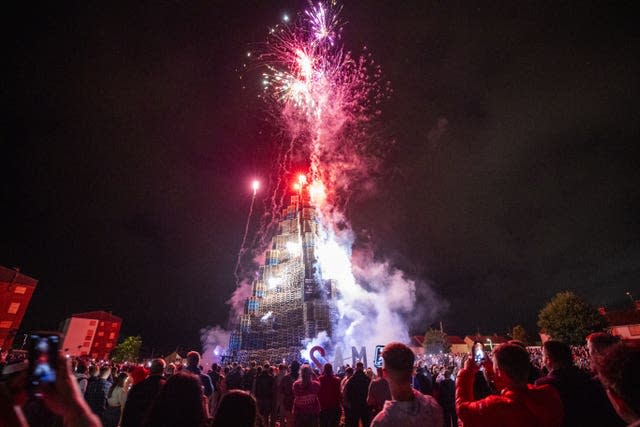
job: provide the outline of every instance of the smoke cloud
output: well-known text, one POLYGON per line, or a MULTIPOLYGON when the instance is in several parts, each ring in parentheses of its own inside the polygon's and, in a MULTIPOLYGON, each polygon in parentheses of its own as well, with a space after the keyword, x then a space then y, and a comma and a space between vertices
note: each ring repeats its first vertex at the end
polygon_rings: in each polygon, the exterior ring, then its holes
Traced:
POLYGON ((205 371, 211 367, 212 363, 220 363, 221 359, 225 354, 229 343, 230 333, 219 326, 200 329, 200 333, 201 337, 202 353, 201 363, 205 370, 205 371))

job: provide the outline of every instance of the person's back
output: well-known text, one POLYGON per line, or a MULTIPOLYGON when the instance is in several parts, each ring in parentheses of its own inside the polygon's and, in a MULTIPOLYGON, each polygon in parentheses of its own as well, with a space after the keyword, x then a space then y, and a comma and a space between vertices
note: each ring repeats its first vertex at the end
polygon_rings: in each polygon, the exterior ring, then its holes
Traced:
POLYGON ((256 376, 255 383, 255 395, 258 405, 258 411, 265 422, 269 422, 273 415, 275 392, 275 379, 271 374, 269 365, 265 364, 262 371, 256 376))
POLYGON ((451 377, 451 371, 447 370, 444 375, 444 379, 439 383, 438 390, 438 402, 442 408, 445 421, 445 426, 452 426, 457 427, 458 423, 455 405, 455 384, 451 377))
POLYGON ((100 368, 100 376, 94 380, 88 381, 85 393, 85 399, 93 412, 97 415, 101 416, 106 409, 108 392, 112 384, 106 379, 110 374, 110 368, 106 367, 100 368))
POLYGON ((229 391, 242 389, 242 372, 240 366, 234 366, 234 367, 227 377, 226 380, 227 384, 227 388, 229 391))
POLYGON ((370 426, 374 427, 441 427, 442 423, 442 410, 433 397, 429 395, 425 395, 414 389, 414 399, 409 401, 387 400, 384 405, 381 412, 377 414, 370 426))
POLYGON ((357 368, 354 374, 348 381, 345 387, 345 391, 346 397, 352 410, 359 410, 367 408, 367 397, 370 380, 369 379, 361 368, 357 368))
POLYGON ((558 392, 563 403, 564 413, 563 427, 575 427, 589 425, 600 425, 612 427, 625 425, 623 421, 615 414, 608 399, 598 380, 594 379, 590 374, 573 365, 571 349, 567 344, 553 340, 543 343, 543 361, 550 372, 547 376, 537 379, 536 385, 548 384, 554 387, 558 392))
POLYGON ((412 386, 412 377, 415 355, 406 345, 399 343, 390 343, 385 346, 382 355, 384 363, 384 373, 388 381, 392 399, 385 402, 383 408, 375 417, 370 427, 443 427, 442 409, 432 396, 423 394, 412 386))
POLYGON ((205 396, 210 397, 213 393, 213 387, 211 379, 208 375, 202 373, 199 364, 201 359, 200 354, 196 351, 190 351, 187 355, 187 365, 185 368, 186 371, 193 374, 199 378, 201 383, 203 387, 205 396))
POLYGON ((519 346, 512 344, 502 344, 494 353, 496 380, 504 386, 500 395, 491 395, 483 399, 475 400, 473 392, 473 382, 479 369, 473 358, 469 358, 458 375, 456 387, 456 408, 458 417, 466 427, 486 426, 499 427, 560 427, 563 419, 563 408, 558 392, 549 385, 535 386, 527 383, 529 371, 529 357, 527 352, 519 346))
POLYGON ((133 385, 128 394, 123 412, 121 427, 139 427, 143 425, 144 418, 148 411, 153 401, 159 393, 166 381, 162 375, 164 368, 164 361, 161 359, 157 359, 152 362, 150 369, 150 375, 140 383, 133 385))
POLYGON ((377 378, 370 382, 367 397, 367 404, 370 408, 373 416, 374 416, 381 411, 385 401, 392 399, 388 381, 383 376, 383 372, 382 368, 377 368, 377 378))

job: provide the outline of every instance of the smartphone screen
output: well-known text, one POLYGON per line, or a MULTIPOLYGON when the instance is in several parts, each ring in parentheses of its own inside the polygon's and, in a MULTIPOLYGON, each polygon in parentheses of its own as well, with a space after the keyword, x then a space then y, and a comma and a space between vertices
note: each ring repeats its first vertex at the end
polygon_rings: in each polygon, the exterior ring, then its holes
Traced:
POLYGON ((30 384, 34 389, 41 385, 54 383, 56 379, 57 364, 58 360, 59 338, 58 334, 36 333, 29 334, 29 344, 30 380, 30 384))
POLYGON ((481 344, 476 344, 474 347, 473 352, 474 360, 476 364, 480 365, 485 356, 483 349, 481 344))

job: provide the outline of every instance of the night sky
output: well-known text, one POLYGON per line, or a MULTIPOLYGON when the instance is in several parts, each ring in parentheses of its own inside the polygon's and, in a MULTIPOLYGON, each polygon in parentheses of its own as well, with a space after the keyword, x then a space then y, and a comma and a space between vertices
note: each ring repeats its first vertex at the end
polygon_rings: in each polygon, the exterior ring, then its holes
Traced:
MULTIPOLYGON (((420 300, 415 311, 427 313, 436 306, 441 314, 411 327, 417 333, 442 320, 449 334, 504 332, 518 322, 533 332, 539 308, 558 291, 571 289, 598 307, 625 304, 627 291, 640 298, 639 152, 640 38, 631 2, 393 1, 346 1, 343 43, 357 53, 365 43, 395 89, 377 126, 381 138, 395 142, 386 159, 377 194, 360 198, 348 208, 354 229, 372 243, 379 258, 388 260, 436 292, 439 301, 420 300)), ((147 351, 165 352, 199 345, 199 328, 228 322, 226 302, 234 288, 233 270, 251 197, 250 181, 255 177, 265 179, 273 168, 274 134, 257 96, 257 75, 240 80, 237 73, 253 43, 264 41, 268 27, 306 7, 301 1, 191 1, 59 3, 6 12, 6 20, 14 23, 3 62, 10 76, 2 82, 3 107, 0 180, 0 266, 17 267, 40 281, 21 328, 55 329, 70 313, 101 309, 124 317, 123 334, 141 334, 147 351)))

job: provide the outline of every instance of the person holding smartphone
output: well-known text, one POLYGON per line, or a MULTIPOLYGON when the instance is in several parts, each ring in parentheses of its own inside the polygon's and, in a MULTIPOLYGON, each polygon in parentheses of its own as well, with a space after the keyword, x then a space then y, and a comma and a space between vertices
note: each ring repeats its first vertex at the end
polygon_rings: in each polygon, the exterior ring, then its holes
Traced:
POLYGON ((456 410, 459 418, 465 427, 474 427, 498 425, 502 426, 525 427, 560 427, 563 421, 564 413, 562 402, 557 391, 550 386, 535 386, 527 383, 529 371, 529 355, 525 349, 517 345, 508 343, 500 345, 493 353, 493 366, 495 370, 495 381, 499 386, 502 392, 498 395, 491 395, 482 399, 476 399, 474 395, 474 382, 480 367, 473 357, 467 359, 464 367, 458 374, 456 386, 456 410))
POLYGON ((5 427, 29 427, 30 414, 28 410, 23 411, 24 405, 29 401, 36 404, 39 402, 51 413, 61 418, 64 427, 101 427, 101 422, 96 416, 92 414, 81 393, 77 381, 72 374, 69 361, 61 356, 55 344, 56 338, 48 339, 46 347, 42 342, 42 337, 53 336, 58 334, 38 333, 32 335, 33 345, 30 344, 28 357, 4 366, 0 378, 0 426, 5 427), (46 358, 42 353, 46 349, 46 358), (41 365, 49 365, 45 368, 41 365))

